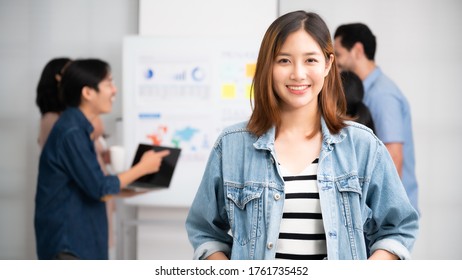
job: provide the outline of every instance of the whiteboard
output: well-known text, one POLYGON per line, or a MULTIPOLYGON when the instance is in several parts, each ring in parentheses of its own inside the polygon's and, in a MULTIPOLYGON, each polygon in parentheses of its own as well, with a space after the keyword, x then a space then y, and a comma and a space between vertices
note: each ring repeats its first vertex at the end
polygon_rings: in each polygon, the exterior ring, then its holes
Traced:
POLYGON ((154 191, 128 199, 125 202, 140 205, 171 206, 186 207, 190 206, 200 183, 211 149, 218 135, 224 127, 248 119, 251 112, 250 91, 260 42, 256 39, 177 38, 133 36, 124 39, 123 54, 123 144, 126 150, 126 168, 131 165, 137 145, 143 143, 182 148, 182 152, 169 189, 154 191))

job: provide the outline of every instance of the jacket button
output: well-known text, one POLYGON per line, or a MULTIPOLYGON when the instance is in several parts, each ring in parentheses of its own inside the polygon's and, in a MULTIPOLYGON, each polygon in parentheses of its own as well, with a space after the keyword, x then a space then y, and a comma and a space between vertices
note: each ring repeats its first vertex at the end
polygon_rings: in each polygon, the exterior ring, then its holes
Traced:
POLYGON ((281 197, 282 196, 278 193, 277 192, 274 196, 274 198, 277 202, 281 197))
POLYGON ((270 242, 267 244, 267 247, 270 251, 273 247, 273 244, 274 243, 270 242))

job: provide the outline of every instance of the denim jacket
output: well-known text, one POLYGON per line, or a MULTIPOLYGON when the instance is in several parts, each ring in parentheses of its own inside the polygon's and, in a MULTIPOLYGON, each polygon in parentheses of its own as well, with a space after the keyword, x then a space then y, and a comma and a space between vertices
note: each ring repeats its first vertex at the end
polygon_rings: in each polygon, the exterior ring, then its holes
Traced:
MULTIPOLYGON (((321 119, 323 140, 320 153, 317 175, 323 221, 326 237, 328 259, 367 259, 365 236, 370 240, 371 253, 378 249, 383 249, 395 254, 401 259, 409 259, 418 229, 418 214, 410 204, 393 162, 384 145, 367 127, 351 122, 337 134, 331 134, 326 126, 325 121, 321 119)), ((277 163, 274 145, 275 137, 275 127, 260 137, 257 137, 246 129, 246 122, 226 128, 218 138, 211 153, 201 182, 186 221, 186 228, 190 241, 194 248, 194 259, 203 259, 215 252, 222 251, 232 259, 274 259, 284 205, 284 183, 277 163)))

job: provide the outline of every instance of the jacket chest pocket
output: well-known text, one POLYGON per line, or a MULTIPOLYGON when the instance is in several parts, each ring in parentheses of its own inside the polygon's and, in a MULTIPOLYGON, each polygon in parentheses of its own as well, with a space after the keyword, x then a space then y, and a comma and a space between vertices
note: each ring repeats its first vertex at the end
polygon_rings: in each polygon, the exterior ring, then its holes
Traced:
POLYGON ((342 179, 336 181, 336 186, 339 193, 339 196, 338 196, 342 211, 343 222, 344 222, 345 227, 363 231, 363 226, 365 222, 369 215, 366 209, 364 209, 364 214, 361 206, 362 190, 360 186, 359 180, 357 176, 349 176, 349 177, 342 179))
POLYGON ((264 189, 261 184, 253 183, 247 183, 243 186, 232 183, 225 183, 226 188, 227 208, 232 233, 234 240, 238 242, 241 245, 246 245, 251 240, 256 238, 261 235, 261 225, 260 227, 263 206, 263 202, 261 197, 264 189))

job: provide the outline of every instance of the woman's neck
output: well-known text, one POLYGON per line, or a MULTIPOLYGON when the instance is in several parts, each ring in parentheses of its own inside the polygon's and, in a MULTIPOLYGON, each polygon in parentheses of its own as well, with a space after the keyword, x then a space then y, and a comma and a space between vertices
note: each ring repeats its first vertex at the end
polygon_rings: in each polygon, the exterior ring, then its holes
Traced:
POLYGON ((316 111, 303 112, 297 111, 290 111, 282 114, 281 118, 281 122, 277 130, 277 135, 285 134, 289 134, 293 136, 303 137, 310 138, 314 137, 316 134, 320 132, 320 114, 316 111))
POLYGON ((287 170, 293 174, 298 174, 308 166, 314 159, 318 157, 321 149, 322 141, 320 117, 320 114, 308 114, 285 114, 282 119, 280 126, 277 129, 275 143, 275 151, 278 162, 287 170))

